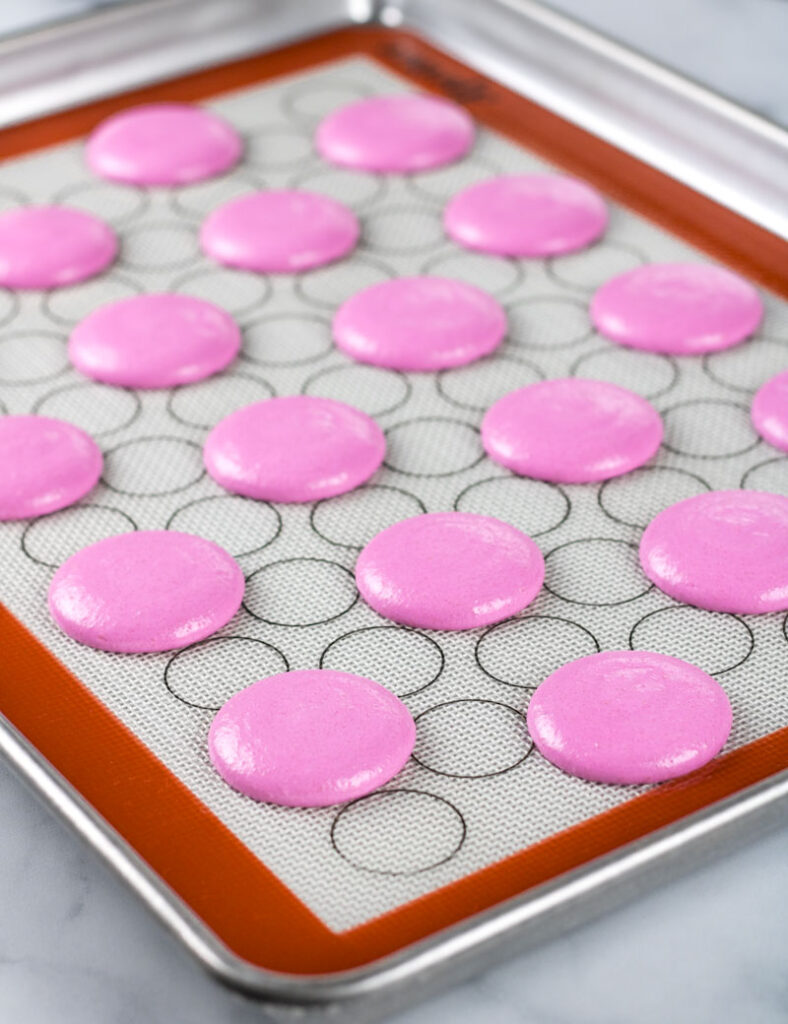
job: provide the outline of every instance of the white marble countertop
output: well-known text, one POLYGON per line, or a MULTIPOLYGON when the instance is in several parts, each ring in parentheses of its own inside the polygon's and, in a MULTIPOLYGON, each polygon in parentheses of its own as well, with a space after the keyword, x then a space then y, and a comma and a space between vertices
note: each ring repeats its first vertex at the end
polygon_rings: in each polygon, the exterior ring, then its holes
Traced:
POLYGON ((775 122, 788 126, 788 81, 785 40, 788 36, 788 2, 784 0, 643 0, 639 3, 628 0, 541 0, 545 3, 694 80, 775 122))
MULTIPOLYGON (((782 1024, 788 1015, 786 964, 788 937, 788 827, 750 844, 734 855, 691 873, 544 947, 506 963, 402 1015, 391 1024, 678 1024, 782 1024)), ((268 1019, 264 1009, 219 986, 165 933, 131 892, 4 767, 0 765, 0 1021, 17 1024, 250 1024, 268 1019)))
MULTIPOLYGON (((535 951, 507 963, 397 1018, 397 1024, 516 1024, 784 1024, 788 1016, 786 953, 788 942, 788 832, 788 827, 631 903, 624 908, 535 951)), ((216 985, 161 928, 134 896, 0 764, 0 1021, 10 1024, 241 1024, 266 1019, 265 1010, 216 985)), ((784 45, 788 34, 788 4, 783 0, 671 0, 639 4, 625 0, 553 0, 554 5, 774 119, 788 124, 784 45)), ((28 0, 28 15, 65 8, 70 13, 82 0, 28 0)))

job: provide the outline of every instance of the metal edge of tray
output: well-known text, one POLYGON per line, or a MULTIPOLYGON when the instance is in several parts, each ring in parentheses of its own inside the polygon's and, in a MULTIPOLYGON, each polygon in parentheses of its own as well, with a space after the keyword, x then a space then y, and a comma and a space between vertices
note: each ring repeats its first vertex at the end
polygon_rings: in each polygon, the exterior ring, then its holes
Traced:
POLYGON ((249 996, 295 1007, 330 1010, 335 1021, 362 1008, 368 1020, 425 999, 450 983, 544 942, 675 876, 677 870, 687 869, 728 851, 784 822, 788 799, 788 770, 596 860, 391 955, 360 968, 328 975, 294 975, 269 971, 250 964, 232 953, 52 765, 0 714, 0 751, 24 780, 121 876, 158 918, 215 978, 249 996))
POLYGON ((0 129, 29 120, 217 64, 271 50, 291 42, 367 20, 367 4, 356 0, 140 0, 136 2, 101 8, 82 17, 61 21, 27 33, 0 39, 0 129))
POLYGON ((0 127, 220 62, 272 49, 303 37, 354 24, 375 24, 412 30, 465 63, 705 194, 780 237, 788 238, 788 132, 698 84, 532 0, 440 0, 280 0, 146 0, 105 9, 86 17, 0 41, 0 127))
POLYGON ((386 22, 412 29, 458 59, 729 208, 784 239, 788 237, 788 131, 635 52, 532 0, 496 0, 483 4, 473 0, 455 0, 439 6, 426 0, 396 0, 383 11, 386 22))
MULTIPOLYGON (((425 0, 376 3, 371 0, 244 0, 219 5, 215 0, 152 0, 0 42, 0 123, 13 123, 92 99, 350 24, 373 23, 412 29, 460 60, 643 159, 776 233, 788 233, 788 205, 780 190, 788 148, 787 132, 530 0, 492 0, 483 8, 472 0, 445 0, 439 7, 425 0), (701 124, 708 143, 699 144, 701 124)), ((585 866, 369 966, 329 976, 294 976, 261 970, 233 955, 182 901, 24 737, 0 716, 0 750, 17 770, 124 879, 208 970, 231 987, 276 1002, 341 1010, 362 1001, 374 1016, 423 998, 447 983, 493 962, 497 955, 531 947, 669 877, 679 866, 695 864, 782 820, 788 803, 788 771, 767 780, 585 866)))

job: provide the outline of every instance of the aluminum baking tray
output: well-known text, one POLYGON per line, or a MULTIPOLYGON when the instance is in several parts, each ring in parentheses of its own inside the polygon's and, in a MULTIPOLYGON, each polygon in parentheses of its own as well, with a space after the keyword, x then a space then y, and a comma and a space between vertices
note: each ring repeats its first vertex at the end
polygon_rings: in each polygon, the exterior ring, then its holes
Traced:
MULTIPOLYGON (((591 282, 634 263, 706 250, 775 292, 786 292, 784 132, 539 6, 528 3, 216 3, 163 0, 112 11, 0 44, 0 118, 6 125, 0 193, 81 203, 115 220, 125 240, 122 263, 98 283, 33 300, 5 297, 0 341, 13 341, 12 380, 0 392, 11 411, 37 410, 76 419, 100 435, 111 470, 81 521, 112 531, 119 520, 216 531, 227 524, 203 518, 219 495, 165 452, 184 444, 196 448, 209 420, 225 409, 227 391, 174 392, 157 403, 147 395, 86 402, 78 379, 57 363, 61 334, 90 304, 146 288, 177 287, 232 301, 247 335, 247 359, 234 378, 235 401, 301 389, 367 404, 388 430, 392 455, 373 504, 317 505, 304 515, 272 509, 247 529, 266 532, 265 551, 232 534, 250 583, 246 613, 220 639, 269 658, 285 650, 293 667, 335 662, 353 641, 356 659, 385 656, 384 623, 343 594, 360 536, 378 517, 449 506, 514 515, 503 475, 478 462, 469 447, 481 397, 517 376, 599 373, 648 392, 691 447, 667 452, 659 468, 704 486, 775 486, 786 462, 740 438, 741 424, 724 418, 711 450, 685 412, 703 401, 739 410, 748 390, 785 352, 788 320, 776 297, 767 294, 767 328, 741 360, 711 359, 687 374, 670 360, 610 355, 582 324, 591 282), (435 268, 466 275, 495 291, 536 336, 511 339, 498 370, 438 375, 432 386, 383 371, 347 377, 347 363, 325 348, 325 319, 342 295, 377 278, 435 268), (545 159, 597 183, 616 204, 611 238, 591 255, 530 264, 470 258, 464 265, 435 227, 446 195, 477 175, 542 166, 545 159), (343 269, 282 282, 207 279, 187 240, 204 212, 236 189, 298 181, 356 203, 368 229, 363 246, 343 269), (209 101, 250 138, 249 159, 229 178, 169 195, 97 188, 81 166, 79 138, 110 109, 157 96, 209 101), (451 170, 397 182, 328 174, 310 151, 309 134, 321 109, 359 94, 413 86, 441 92, 467 105, 483 129, 473 157, 451 170), (296 560, 328 572, 321 585, 341 606, 307 631, 254 614, 261 571, 296 560), (144 493, 127 453, 153 439, 170 476, 184 473, 181 497, 144 493), (457 480, 435 473, 420 434, 416 465, 401 433, 438 416, 440 458, 454 460, 457 480), (267 324, 299 317, 299 358, 287 366, 272 362, 267 324)), ((61 647, 35 615, 48 574, 82 533, 79 519, 64 513, 0 537, 10 610, 0 621, 7 656, 0 680, 0 747, 35 788, 98 849, 202 963, 225 982, 266 1000, 352 1016, 378 1016, 575 923, 783 818, 788 797, 788 719, 777 692, 788 658, 779 616, 739 623, 709 643, 735 699, 744 701, 741 728, 726 756, 691 782, 626 794, 585 790, 579 807, 571 786, 555 820, 546 811, 554 790, 532 789, 534 828, 501 843, 508 819, 484 818, 489 809, 517 807, 516 779, 537 777, 531 752, 496 748, 494 771, 427 747, 390 790, 415 807, 430 801, 446 818, 432 838, 449 856, 413 860, 406 872, 347 830, 352 818, 334 810, 299 816, 259 811, 265 827, 257 832, 248 808, 222 803, 196 750, 216 696, 198 691, 177 655, 131 661, 61 647), (174 733, 161 736, 123 691, 170 710, 174 733), (110 766, 103 779, 73 752, 74 740, 93 729, 95 754, 110 766), (236 904, 216 908, 217 870, 239 879, 236 904), (247 878, 267 900, 254 926, 242 899, 247 878), (215 860, 186 865, 183 850, 207 843, 215 860), (331 843, 332 862, 308 858, 314 836, 331 843), (769 714, 756 721, 746 691, 759 694, 769 714), (192 743, 185 761, 169 755, 178 742, 192 743)), ((606 604, 567 590, 560 562, 579 540, 624 552, 639 534, 630 496, 611 487, 562 491, 536 484, 538 521, 521 524, 541 536, 554 567, 551 588, 532 618, 550 626, 549 643, 640 644, 673 603, 655 594, 626 593, 632 576, 616 554, 605 587, 623 586, 606 604), (572 533, 571 522, 604 524, 603 536, 572 533)), ((420 649, 391 649, 381 672, 407 657, 427 675, 407 698, 415 713, 452 738, 457 706, 518 724, 528 687, 511 686, 506 628, 456 640, 444 635, 409 637, 420 649)))

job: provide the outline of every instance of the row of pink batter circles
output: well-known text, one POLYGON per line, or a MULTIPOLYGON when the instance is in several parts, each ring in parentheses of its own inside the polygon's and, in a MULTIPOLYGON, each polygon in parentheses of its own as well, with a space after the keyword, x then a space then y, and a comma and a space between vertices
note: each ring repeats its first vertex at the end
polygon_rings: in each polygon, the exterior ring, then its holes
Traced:
MULTIPOLYGON (((320 670, 288 673, 260 681, 233 697, 214 719, 209 738, 212 760, 228 783, 258 799, 298 806, 333 803, 364 795, 393 778, 411 754, 416 730, 407 707, 377 682, 320 670)), ((544 681, 529 704, 528 725, 538 748, 557 766, 584 777, 618 783, 661 781, 703 765, 722 748, 731 725, 730 705, 716 681, 679 659, 638 651, 607 652, 569 664, 544 681)), ((75 554, 55 573, 48 598, 53 617, 69 636, 99 649, 134 652, 175 649, 210 635, 233 617, 243 600, 244 575, 229 554, 201 537, 149 530, 106 539, 75 554)), ((404 625, 436 629, 468 629, 502 620, 526 608, 542 587, 545 561, 528 536, 496 519, 453 512, 419 516, 385 529, 364 548, 355 567, 359 591, 375 611, 404 625)), ((311 501, 345 492, 369 479, 383 461, 386 438, 373 420, 345 404, 296 396, 258 403, 230 415, 213 429, 204 448, 209 473, 227 490, 268 501, 311 501)), ((773 495, 715 492, 669 508, 653 521, 640 542, 643 570, 666 592, 701 607, 757 613, 787 606, 788 502, 773 495), (717 569, 717 556, 724 551, 725 574, 717 569)), ((660 416, 643 398, 604 382, 557 379, 507 394, 486 414, 481 436, 490 457, 522 475, 565 482, 602 480, 628 471, 653 457, 663 437, 660 416)), ((335 315, 336 345, 355 360, 397 369, 427 371, 467 364, 493 352, 506 335, 506 313, 492 297, 469 285, 441 278, 409 278, 378 285, 351 297, 335 315)), ((71 362, 89 377, 118 386, 169 387, 198 381, 225 368, 240 352, 240 329, 224 311, 199 300, 173 295, 148 295, 99 308, 77 327, 68 342, 71 362)), ((738 344, 756 329, 763 311, 756 292, 744 280, 715 266, 671 264, 643 268, 610 281, 594 297, 590 316, 603 335, 632 347, 686 355, 738 344)), ((445 209, 446 232, 462 246, 510 257, 537 257, 578 250, 602 236, 607 212, 599 195, 580 182, 554 175, 514 175, 464 189, 445 209)), ((230 202, 208 217, 200 234, 204 250, 219 262, 262 272, 297 272, 339 258, 354 247, 361 231, 353 212, 321 195, 273 189, 230 202)), ((182 185, 227 171, 241 157, 242 142, 229 124, 197 107, 157 105, 125 111, 102 124, 88 141, 88 164, 103 177, 140 185, 182 185)), ((426 96, 388 96, 349 105, 322 121, 316 146, 328 161, 377 173, 412 173, 459 159, 473 144, 473 124, 461 107, 426 96)), ((86 434, 67 424, 41 417, 6 417, 0 421, 0 447, 12 472, 0 489, 0 519, 43 514, 82 498, 101 476, 101 452, 86 434)), ((97 274, 115 258, 118 243, 108 226, 73 209, 28 206, 0 217, 0 282, 13 287, 56 287, 97 274)), ((758 393, 752 418, 767 440, 788 448, 783 374, 758 393)))

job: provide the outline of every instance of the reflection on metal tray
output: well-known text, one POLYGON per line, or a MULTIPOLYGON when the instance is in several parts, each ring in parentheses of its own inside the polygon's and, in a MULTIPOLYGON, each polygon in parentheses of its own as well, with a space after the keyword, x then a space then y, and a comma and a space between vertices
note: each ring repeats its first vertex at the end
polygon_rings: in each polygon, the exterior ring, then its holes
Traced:
MULTIPOLYGON (((767 823, 788 790, 772 773, 787 761, 777 733, 788 724, 787 698, 778 685, 787 646, 781 616, 726 617, 679 606, 647 585, 636 564, 635 545, 645 523, 660 507, 710 487, 782 488, 788 471, 748 426, 747 403, 754 388, 783 366, 788 344, 787 309, 770 295, 763 332, 740 349, 690 362, 622 350, 593 335, 584 309, 593 287, 617 272, 648 261, 699 257, 696 249, 617 204, 606 240, 584 253, 547 261, 511 261, 463 253, 443 238, 439 215, 446 198, 471 181, 499 172, 539 169, 545 162, 527 149, 483 127, 472 155, 453 167, 408 178, 381 178, 329 168, 313 155, 310 135, 320 115, 355 97, 412 86, 357 50, 373 54, 469 105, 516 104, 480 78, 396 32, 330 38, 264 72, 305 70, 259 85, 255 71, 198 93, 245 133, 248 156, 224 179, 178 190, 137 190, 92 180, 82 164, 79 140, 17 158, 0 167, 0 193, 10 200, 60 200, 95 211, 115 224, 123 241, 118 265, 97 281, 37 297, 7 295, 0 310, 0 399, 9 412, 35 411, 76 421, 98 437, 107 458, 104 482, 80 507, 0 532, 6 606, 141 743, 133 753, 106 722, 96 739, 137 782, 121 795, 97 790, 87 763, 70 760, 19 693, 0 691, 0 707, 134 847, 134 852, 8 727, 0 741, 11 758, 122 872, 203 961, 227 981, 271 998, 307 1003, 368 997, 370 1010, 412 998, 519 941, 534 941, 612 899, 629 877, 664 874, 675 859, 767 823), (384 792, 347 807, 298 811, 255 804, 222 786, 206 761, 205 736, 212 712, 231 692, 272 671, 321 665, 367 673, 402 695, 420 722, 416 758, 384 792), (522 720, 532 686, 568 657, 629 645, 681 655, 718 675, 733 701, 737 722, 727 759, 694 784, 627 790, 564 777, 531 751, 522 720), (177 654, 124 658, 79 647, 57 633, 42 610, 52 568, 84 543, 134 527, 183 529, 212 537, 238 557, 248 578, 244 609, 220 636, 177 654), (360 546, 377 530, 416 511, 454 508, 497 515, 535 535, 547 557, 547 589, 524 616, 482 632, 435 635, 393 627, 357 600, 351 569, 360 546), (271 394, 319 394, 352 402, 376 417, 389 435, 386 466, 365 489, 310 507, 272 506, 222 494, 203 474, 198 450, 207 428, 232 409, 271 394), (504 391, 541 378, 572 375, 609 379, 647 395, 665 415, 667 444, 654 466, 601 486, 561 488, 509 476, 483 458, 477 431, 483 410, 504 391), (505 348, 482 364, 434 375, 403 374, 351 364, 330 346, 330 312, 351 292, 385 278, 426 271, 469 279, 501 297, 512 325, 505 348), (166 288, 225 304, 244 326, 244 358, 223 377, 165 394, 119 391, 85 382, 64 362, 63 338, 78 319, 103 301, 166 288), (294 278, 267 278, 217 268, 200 256, 195 237, 201 217, 221 201, 253 188, 288 184, 324 191, 355 206, 364 224, 363 244, 341 264, 294 278), (248 878, 271 903, 264 919, 248 909, 248 878), (771 774, 772 778, 722 803, 713 802, 771 774), (139 803, 161 793, 151 819, 139 803), (150 835, 155 818, 172 834, 150 835), (180 898, 138 858, 143 856, 180 898)), ((74 693, 63 705, 77 732, 96 716, 74 693)), ((19 677, 31 671, 31 654, 17 638, 19 677)))

